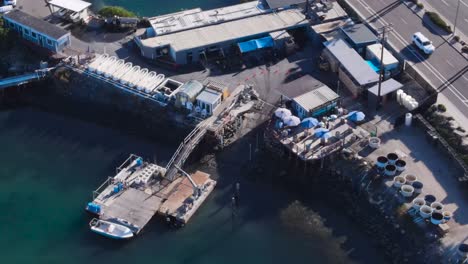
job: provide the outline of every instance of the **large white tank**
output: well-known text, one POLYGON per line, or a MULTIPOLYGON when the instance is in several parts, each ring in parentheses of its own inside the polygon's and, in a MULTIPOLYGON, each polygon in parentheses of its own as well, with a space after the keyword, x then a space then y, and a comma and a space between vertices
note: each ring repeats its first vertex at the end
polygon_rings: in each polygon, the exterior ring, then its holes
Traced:
POLYGON ((412 122, 412 115, 411 113, 407 113, 405 116, 405 125, 407 126, 411 126, 412 122))
POLYGON ((152 71, 148 73, 142 81, 138 84, 137 89, 140 90, 146 90, 146 86, 152 78, 156 77, 157 75, 157 73, 153 71, 152 71))
POLYGON ((111 77, 123 67, 124 67, 125 63, 125 61, 121 59, 117 61, 111 69, 104 74, 105 76, 105 77, 109 78, 111 77))
POLYGON ((130 82, 140 70, 142 68, 139 66, 133 66, 133 68, 124 75, 120 80, 121 83, 125 85, 128 85, 130 82))
POLYGON ((97 66, 96 72, 97 74, 101 74, 105 73, 105 72, 111 65, 117 61, 117 58, 113 56, 111 57, 110 57, 103 63, 98 67, 97 66))
POLYGON ((108 58, 108 55, 106 54, 101 54, 95 58, 93 62, 91 62, 88 66, 88 71, 93 72, 95 72, 97 68, 100 65, 108 58))
POLYGON ((149 71, 149 70, 145 68, 143 69, 142 69, 138 72, 137 73, 131 81, 129 85, 132 87, 133 87, 137 86, 137 90, 140 82, 144 81, 145 78, 149 71))
POLYGON ((401 97, 404 92, 402 91, 404 90, 398 89, 396 93, 397 99, 397 101, 400 105, 401 103, 401 97))
POLYGON ((150 93, 154 93, 157 88, 162 84, 165 79, 165 75, 164 74, 161 74, 157 75, 154 81, 152 81, 148 87, 148 89, 152 92, 150 93))

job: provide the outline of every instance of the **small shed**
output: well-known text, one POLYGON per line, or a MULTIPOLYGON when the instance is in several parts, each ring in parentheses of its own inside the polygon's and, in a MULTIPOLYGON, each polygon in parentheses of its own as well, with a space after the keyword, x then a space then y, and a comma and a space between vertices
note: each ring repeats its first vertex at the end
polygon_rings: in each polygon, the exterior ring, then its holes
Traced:
POLYGON ((328 87, 328 86, 324 85, 311 91, 296 97, 292 101, 292 105, 297 113, 299 118, 314 117, 322 115, 336 107, 340 96, 328 87))
POLYGON ((356 24, 348 26, 342 28, 342 31, 346 37, 346 41, 355 49, 361 54, 365 51, 365 47, 369 45, 374 44, 378 42, 378 38, 366 25, 362 24, 356 24))
POLYGON ((187 107, 187 103, 190 102, 190 103, 194 103, 197 97, 202 91, 204 87, 203 84, 195 80, 191 80, 186 83, 185 83, 181 86, 179 91, 176 95, 176 101, 175 103, 176 107, 187 107))
MULTIPOLYGON (((366 51, 366 60, 369 60, 380 67, 381 64, 382 46, 380 43, 378 43, 367 46, 366 51)), ((396 71, 398 68, 399 62, 388 50, 384 48, 383 51, 383 66, 386 72, 387 71, 391 71, 389 72, 396 71)))
MULTIPOLYGON (((380 94, 382 98, 381 102, 384 103, 388 101, 397 90, 403 88, 403 84, 397 81, 392 78, 389 79, 381 83, 381 89, 380 94)), ((368 104, 369 108, 374 109, 376 108, 378 100, 378 84, 376 84, 368 90, 368 104)))
POLYGON ((216 109, 221 103, 222 97, 222 93, 219 92, 214 90, 208 89, 206 89, 200 93, 196 98, 197 104, 201 111, 206 111, 207 115, 212 115, 213 113, 216 109))
POLYGON ((91 3, 85 1, 77 0, 48 0, 47 2, 51 13, 55 16, 74 22, 74 23, 88 20, 89 16, 89 8, 91 5, 91 3))

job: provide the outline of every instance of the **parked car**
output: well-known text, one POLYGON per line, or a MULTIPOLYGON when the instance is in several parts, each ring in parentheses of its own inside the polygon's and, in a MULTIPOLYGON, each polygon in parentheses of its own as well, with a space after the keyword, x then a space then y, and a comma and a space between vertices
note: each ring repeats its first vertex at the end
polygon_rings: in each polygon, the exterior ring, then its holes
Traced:
POLYGON ((17 0, 4 0, 4 5, 9 5, 16 6, 17 4, 17 0))
POLYGON ((412 43, 415 45, 426 54, 429 55, 433 53, 435 49, 431 41, 420 32, 415 32, 412 38, 412 43))

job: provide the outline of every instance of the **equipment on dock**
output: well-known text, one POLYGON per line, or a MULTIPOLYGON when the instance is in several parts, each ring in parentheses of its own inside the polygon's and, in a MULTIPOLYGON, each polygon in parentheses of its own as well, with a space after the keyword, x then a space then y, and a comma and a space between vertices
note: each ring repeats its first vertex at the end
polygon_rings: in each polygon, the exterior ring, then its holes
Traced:
POLYGON ((109 238, 116 239, 127 239, 131 238, 135 235, 134 234, 130 228, 120 224, 109 222, 111 221, 102 220, 95 218, 93 218, 90 223, 90 229, 94 232, 109 238))
POLYGON ((101 213, 101 206, 92 202, 89 202, 86 207, 85 210, 93 214, 100 215, 101 213))
POLYGON ((182 170, 179 166, 175 165, 175 168, 181 172, 182 174, 188 178, 193 187, 193 193, 194 197, 198 197, 200 196, 202 192, 202 188, 198 186, 188 173, 182 170))

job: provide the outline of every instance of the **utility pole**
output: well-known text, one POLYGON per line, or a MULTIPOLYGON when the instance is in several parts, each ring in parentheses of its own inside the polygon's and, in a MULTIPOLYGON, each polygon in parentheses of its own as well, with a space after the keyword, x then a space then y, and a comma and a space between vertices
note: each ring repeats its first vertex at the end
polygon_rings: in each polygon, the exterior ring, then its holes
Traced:
POLYGON ((459 12, 460 2, 462 0, 458 0, 455 19, 454 24, 453 36, 454 35, 455 35, 457 23, 458 16, 459 12))
POLYGON ((381 36, 380 40, 381 46, 380 67, 379 75, 378 88, 378 94, 376 110, 379 110, 381 106, 381 85, 383 81, 384 77, 384 61, 383 63, 384 55, 384 49, 386 37, 386 34, 392 30, 392 24, 391 24, 383 26, 378 30, 381 31, 381 36))

